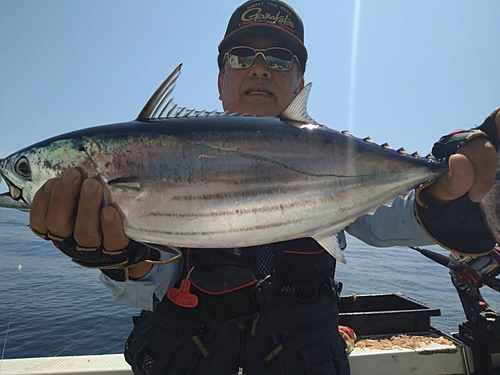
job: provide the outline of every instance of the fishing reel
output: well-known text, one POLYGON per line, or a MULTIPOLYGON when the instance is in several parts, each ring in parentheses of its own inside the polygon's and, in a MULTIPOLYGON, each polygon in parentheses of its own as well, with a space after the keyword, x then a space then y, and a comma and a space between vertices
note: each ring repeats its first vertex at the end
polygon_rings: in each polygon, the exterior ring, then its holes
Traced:
POLYGON ((500 248, 495 248, 487 255, 474 258, 467 256, 459 256, 450 253, 448 267, 455 287, 459 295, 467 320, 466 322, 459 324, 459 333, 454 335, 472 349, 476 375, 494 374, 493 353, 500 353, 500 314, 485 301, 478 288, 486 285, 497 291, 500 291, 500 279, 496 278, 500 271, 500 248))
POLYGON ((495 290, 500 292, 500 280, 496 276, 500 274, 500 247, 494 248, 489 254, 479 257, 461 256, 453 253, 448 257, 430 250, 411 247, 425 256, 448 268, 451 275, 452 282, 458 293, 467 321, 459 325, 459 332, 452 335, 459 339, 472 349, 474 359, 475 375, 489 375, 495 373, 492 355, 500 352, 500 313, 491 308, 481 295, 479 288, 486 285, 495 290))
POLYGON ((495 290, 500 292, 500 280, 495 277, 500 274, 500 248, 496 247, 489 254, 474 258, 467 256, 463 256, 451 253, 449 258, 450 262, 448 265, 451 275, 458 283, 479 288, 485 285, 489 286, 495 290))

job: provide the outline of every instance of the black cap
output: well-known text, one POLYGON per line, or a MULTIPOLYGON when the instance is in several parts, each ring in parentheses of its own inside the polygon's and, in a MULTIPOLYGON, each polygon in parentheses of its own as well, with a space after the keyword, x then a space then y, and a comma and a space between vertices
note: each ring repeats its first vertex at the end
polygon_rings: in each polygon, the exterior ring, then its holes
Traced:
POLYGON ((249 0, 236 9, 229 21, 226 32, 223 39, 219 45, 219 66, 222 62, 221 56, 230 47, 234 46, 236 41, 240 38, 250 35, 263 35, 275 37, 286 47, 290 48, 297 57, 301 64, 302 70, 304 70, 308 55, 304 42, 304 27, 300 17, 291 6, 280 0, 261 1, 257 0, 249 0))

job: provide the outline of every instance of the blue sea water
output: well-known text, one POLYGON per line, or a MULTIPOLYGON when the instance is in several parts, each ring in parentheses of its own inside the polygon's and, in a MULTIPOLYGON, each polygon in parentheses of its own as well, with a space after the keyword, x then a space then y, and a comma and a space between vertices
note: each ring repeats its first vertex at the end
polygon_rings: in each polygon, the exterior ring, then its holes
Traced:
MULTIPOLYGON (((33 235, 28 227, 28 214, 22 212, 0 208, 0 358, 17 358, 120 353, 132 327, 131 316, 140 313, 137 309, 116 304, 109 293, 98 280, 99 271, 84 269, 74 264, 48 242, 42 240, 33 235)), ((457 325, 465 319, 456 291, 450 281, 446 268, 434 263, 413 250, 401 247, 382 249, 372 248, 349 236, 346 253, 348 264, 339 264, 336 278, 344 283, 344 294, 385 294, 398 292, 441 310, 442 315, 431 319, 432 326, 447 332, 457 331, 457 325)), ((500 309, 500 294, 483 287, 481 291, 486 300, 496 309, 500 309)), ((447 254, 436 246, 429 248, 447 254)))

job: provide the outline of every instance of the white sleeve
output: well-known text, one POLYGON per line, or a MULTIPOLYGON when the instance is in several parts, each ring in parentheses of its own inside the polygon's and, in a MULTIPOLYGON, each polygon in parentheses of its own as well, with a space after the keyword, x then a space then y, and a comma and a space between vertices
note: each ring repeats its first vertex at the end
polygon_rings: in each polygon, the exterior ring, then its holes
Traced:
MULTIPOLYGON (((101 273, 100 278, 101 282, 108 288, 116 302, 138 308, 142 310, 148 310, 152 311, 154 307, 154 295, 160 302, 168 290, 175 284, 181 275, 183 262, 182 259, 172 263, 161 265, 154 265, 148 274, 138 280, 128 280, 124 282, 118 282, 101 273)), ((172 256, 162 252, 162 259, 167 259, 172 256)))
POLYGON ((367 214, 359 218, 345 229, 351 235, 370 245, 378 247, 405 246, 419 246, 435 244, 419 224, 414 214, 415 196, 415 192, 413 189, 407 196, 397 198, 388 206, 381 206, 372 214, 367 214))

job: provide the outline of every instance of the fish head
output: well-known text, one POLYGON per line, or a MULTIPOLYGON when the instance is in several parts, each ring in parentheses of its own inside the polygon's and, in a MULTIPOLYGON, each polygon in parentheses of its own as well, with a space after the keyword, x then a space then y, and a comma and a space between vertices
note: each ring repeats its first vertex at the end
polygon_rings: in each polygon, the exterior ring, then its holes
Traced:
POLYGON ((36 193, 44 184, 47 180, 60 177, 67 168, 73 167, 77 167, 88 158, 87 154, 83 152, 77 141, 67 140, 60 140, 46 145, 29 147, 12 154, 5 158, 0 160, 0 176, 5 182, 8 188, 8 192, 0 194, 0 207, 13 208, 24 210, 29 210, 36 193))

